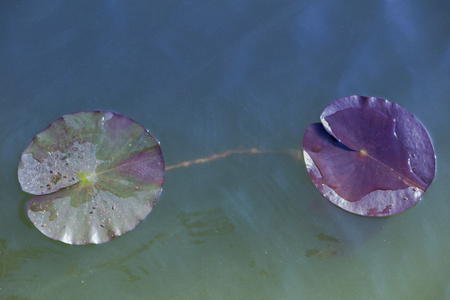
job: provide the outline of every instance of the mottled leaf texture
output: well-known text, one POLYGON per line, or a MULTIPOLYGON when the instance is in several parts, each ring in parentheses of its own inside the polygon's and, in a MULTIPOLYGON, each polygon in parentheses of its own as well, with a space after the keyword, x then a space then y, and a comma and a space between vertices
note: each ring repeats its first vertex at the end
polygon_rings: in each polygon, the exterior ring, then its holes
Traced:
POLYGON ((69 114, 57 120, 34 138, 22 154, 18 169, 19 182, 25 192, 37 195, 28 202, 28 216, 35 226, 48 237, 70 244, 103 243, 134 228, 150 213, 161 192, 164 179, 164 161, 158 141, 143 127, 131 119, 111 112, 98 111, 69 114))
POLYGON ((435 172, 435 156, 430 137, 420 122, 408 111, 396 104, 380 98, 357 96, 351 96, 336 100, 326 107, 320 117, 322 123, 313 123, 306 130, 303 141, 304 158, 309 175, 316 186, 331 202, 349 212, 365 216, 387 216, 400 213, 417 204, 433 180, 435 172))

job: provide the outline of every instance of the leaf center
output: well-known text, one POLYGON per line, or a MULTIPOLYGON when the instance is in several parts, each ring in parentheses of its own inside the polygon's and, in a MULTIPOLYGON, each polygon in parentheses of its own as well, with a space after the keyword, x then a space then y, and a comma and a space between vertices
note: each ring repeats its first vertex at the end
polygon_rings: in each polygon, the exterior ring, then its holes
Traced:
POLYGON ((97 177, 95 173, 89 170, 86 170, 77 174, 78 179, 83 183, 87 184, 96 182, 97 181, 97 177))

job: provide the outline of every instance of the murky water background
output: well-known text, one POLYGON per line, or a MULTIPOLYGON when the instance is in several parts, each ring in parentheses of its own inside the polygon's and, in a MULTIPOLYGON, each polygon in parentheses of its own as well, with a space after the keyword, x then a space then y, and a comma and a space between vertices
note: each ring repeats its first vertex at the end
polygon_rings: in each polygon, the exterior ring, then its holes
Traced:
POLYGON ((450 87, 450 4, 446 1, 241 1, 85 1, 49 3, 17 1, 1 1, 0 9, 0 299, 450 299, 450 229, 448 185, 450 153, 449 137, 450 87), (168 171, 163 193, 153 211, 135 230, 102 245, 70 246, 44 237, 26 217, 25 206, 30 196, 22 192, 17 181, 17 164, 22 151, 36 134, 62 115, 83 110, 111 110, 131 118, 145 126, 160 141, 167 166, 235 149, 300 149, 304 131, 310 123, 317 122, 324 107, 336 98, 357 94, 386 98, 408 109, 422 121, 432 137, 437 154, 437 176, 420 204, 399 216, 382 219, 370 219, 351 215, 333 206, 315 189, 299 157, 282 154, 244 154, 168 171))

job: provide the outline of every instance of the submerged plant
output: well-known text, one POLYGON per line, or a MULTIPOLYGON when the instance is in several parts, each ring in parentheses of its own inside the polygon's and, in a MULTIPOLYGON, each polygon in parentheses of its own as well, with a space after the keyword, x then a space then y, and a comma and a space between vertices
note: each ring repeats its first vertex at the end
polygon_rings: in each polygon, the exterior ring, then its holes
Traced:
POLYGON ((313 123, 306 130, 303 141, 303 151, 306 167, 313 182, 320 192, 334 204, 352 213, 367 216, 387 216, 400 213, 417 204, 433 180, 435 172, 435 156, 430 137, 420 122, 408 111, 396 104, 380 98, 357 96, 351 96, 336 100, 326 107, 320 117, 322 123, 313 123))
POLYGON ((150 213, 161 192, 165 174, 164 161, 159 144, 146 129, 131 119, 111 112, 97 111, 93 112, 82 112, 66 115, 52 123, 49 127, 37 135, 22 153, 18 169, 19 182, 25 192, 36 195, 27 204, 28 216, 35 226, 48 237, 70 244, 103 243, 132 229, 150 213))

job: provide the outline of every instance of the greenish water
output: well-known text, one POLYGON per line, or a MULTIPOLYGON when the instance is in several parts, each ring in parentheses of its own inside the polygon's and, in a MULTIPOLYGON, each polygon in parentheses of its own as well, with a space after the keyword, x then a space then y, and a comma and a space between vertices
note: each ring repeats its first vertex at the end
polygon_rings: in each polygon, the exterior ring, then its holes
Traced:
POLYGON ((450 299, 449 218, 450 207, 446 190, 449 172, 450 147, 447 130, 449 126, 450 63, 449 6, 445 1, 413 1, 403 4, 392 1, 345 1, 260 1, 197 2, 169 1, 149 4, 144 1, 126 2, 31 4, 19 1, 3 1, 0 5, 0 126, 0 299, 450 299), (383 97, 400 104, 419 118, 430 133, 437 153, 437 175, 420 204, 400 215, 381 219, 363 218, 349 214, 333 206, 314 187, 301 160, 291 155, 273 153, 232 155, 206 163, 167 171, 162 195, 150 215, 135 230, 102 245, 71 246, 46 238, 27 219, 25 206, 31 195, 22 192, 17 180, 17 165, 22 151, 36 134, 62 115, 82 110, 111 110, 135 120, 147 128, 160 142, 167 166, 236 149, 300 150, 304 131, 310 123, 317 122, 322 109, 334 99, 355 94, 383 97))

